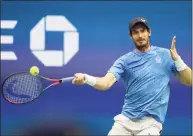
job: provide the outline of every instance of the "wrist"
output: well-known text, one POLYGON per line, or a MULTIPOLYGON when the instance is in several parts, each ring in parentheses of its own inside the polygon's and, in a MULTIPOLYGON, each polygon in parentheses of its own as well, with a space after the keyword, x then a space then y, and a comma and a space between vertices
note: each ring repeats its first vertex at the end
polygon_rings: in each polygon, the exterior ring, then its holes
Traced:
POLYGON ((182 58, 178 55, 172 59, 175 61, 176 61, 182 58))
POLYGON ((181 58, 180 56, 178 59, 174 61, 177 71, 184 71, 182 70, 186 69, 187 66, 181 58))
POLYGON ((96 83, 96 77, 91 76, 87 74, 84 74, 84 83, 89 84, 87 85, 94 86, 96 83))

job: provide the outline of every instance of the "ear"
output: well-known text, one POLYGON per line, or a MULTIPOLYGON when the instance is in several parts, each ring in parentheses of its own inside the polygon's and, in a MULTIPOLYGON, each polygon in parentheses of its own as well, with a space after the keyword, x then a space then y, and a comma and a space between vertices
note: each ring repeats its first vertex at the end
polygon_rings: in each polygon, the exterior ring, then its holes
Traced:
POLYGON ((151 35, 151 29, 149 29, 149 38, 151 35))
POLYGON ((132 36, 130 32, 129 31, 129 36, 132 40, 132 36))

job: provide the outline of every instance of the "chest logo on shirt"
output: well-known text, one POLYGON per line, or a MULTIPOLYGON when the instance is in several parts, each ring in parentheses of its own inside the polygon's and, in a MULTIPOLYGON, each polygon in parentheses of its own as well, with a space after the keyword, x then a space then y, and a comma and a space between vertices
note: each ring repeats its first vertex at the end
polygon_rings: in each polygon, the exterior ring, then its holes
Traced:
POLYGON ((156 56, 155 60, 157 64, 158 62, 159 64, 162 63, 162 60, 160 56, 156 56))

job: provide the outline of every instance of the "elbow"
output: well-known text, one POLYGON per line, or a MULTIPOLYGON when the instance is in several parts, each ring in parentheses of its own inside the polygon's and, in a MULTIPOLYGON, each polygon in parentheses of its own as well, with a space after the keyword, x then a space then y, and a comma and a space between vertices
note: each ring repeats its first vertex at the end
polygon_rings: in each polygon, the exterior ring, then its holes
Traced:
POLYGON ((103 91, 106 91, 110 88, 104 87, 99 90, 103 91))
POLYGON ((188 81, 183 84, 187 86, 192 86, 192 80, 188 81))
POLYGON ((186 86, 192 86, 192 81, 191 81, 187 83, 186 82, 186 86))
POLYGON ((190 77, 190 79, 187 85, 188 86, 192 86, 192 77, 190 77))
POLYGON ((102 91, 106 91, 111 87, 107 84, 106 84, 99 89, 102 91))

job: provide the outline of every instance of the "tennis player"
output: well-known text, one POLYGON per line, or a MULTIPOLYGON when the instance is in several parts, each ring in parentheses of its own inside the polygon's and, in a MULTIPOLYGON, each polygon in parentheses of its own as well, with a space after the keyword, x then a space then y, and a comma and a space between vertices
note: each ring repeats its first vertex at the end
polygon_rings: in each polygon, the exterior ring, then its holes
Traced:
POLYGON ((170 80, 171 74, 174 74, 184 85, 188 86, 192 86, 192 70, 186 65, 178 54, 175 46, 176 42, 176 36, 172 38, 171 50, 155 46, 152 46, 150 42, 151 30, 146 19, 142 17, 135 17, 129 24, 129 34, 135 45, 136 49, 124 55, 117 59, 104 77, 96 77, 83 73, 76 73, 72 82, 74 84, 87 84, 99 90, 107 91, 112 85, 120 79, 124 80, 125 89, 126 91, 124 103, 121 114, 114 117, 114 124, 108 135, 160 135, 167 111, 170 92, 170 80))

